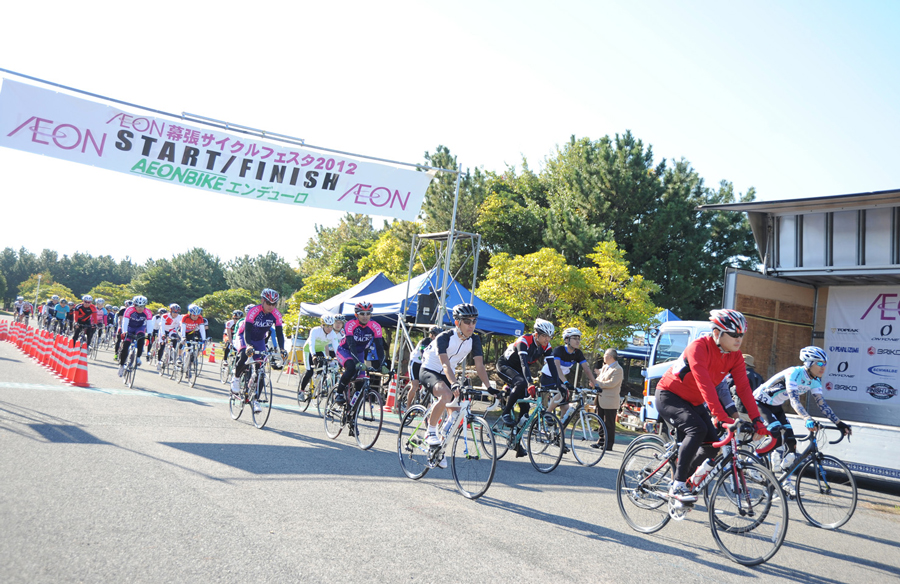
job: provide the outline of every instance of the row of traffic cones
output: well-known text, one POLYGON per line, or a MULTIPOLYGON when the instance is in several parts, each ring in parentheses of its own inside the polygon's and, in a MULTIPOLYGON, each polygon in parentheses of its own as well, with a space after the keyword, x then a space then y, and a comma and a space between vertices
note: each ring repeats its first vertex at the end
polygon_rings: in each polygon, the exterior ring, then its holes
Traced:
POLYGON ((4 320, 0 322, 0 341, 5 340, 14 344, 27 356, 31 358, 34 362, 45 367, 66 383, 79 387, 89 387, 87 361, 88 349, 85 343, 72 344, 68 337, 43 330, 37 330, 22 323, 8 322, 4 320))

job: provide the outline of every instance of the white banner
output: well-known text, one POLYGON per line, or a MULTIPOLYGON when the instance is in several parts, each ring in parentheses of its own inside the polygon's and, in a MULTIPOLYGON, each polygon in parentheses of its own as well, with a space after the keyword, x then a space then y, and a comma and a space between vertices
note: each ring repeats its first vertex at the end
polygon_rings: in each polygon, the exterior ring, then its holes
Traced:
POLYGON ((831 286, 828 293, 825 335, 825 348, 829 354, 829 362, 823 379, 826 401, 837 400, 871 404, 900 410, 900 294, 900 286, 855 286, 837 287, 831 286))
POLYGON ((301 147, 266 142, 253 138, 165 119, 132 114, 109 106, 34 86, 4 79, 0 93, 0 146, 195 188, 214 193, 261 201, 415 220, 421 208, 426 190, 434 174, 322 153, 301 147))

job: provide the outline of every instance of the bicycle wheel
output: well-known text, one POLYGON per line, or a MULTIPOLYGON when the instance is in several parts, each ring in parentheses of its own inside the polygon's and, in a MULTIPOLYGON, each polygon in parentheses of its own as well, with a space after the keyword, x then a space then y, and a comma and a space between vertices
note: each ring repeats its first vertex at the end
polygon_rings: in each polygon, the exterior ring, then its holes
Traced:
POLYGON ((91 343, 89 350, 89 353, 92 359, 93 360, 97 360, 99 352, 99 341, 95 338, 91 343))
POLYGON ((136 371, 136 352, 133 348, 129 353, 128 359, 126 363, 125 380, 126 387, 133 388, 136 371))
POLYGON ((633 529, 642 533, 654 533, 666 525, 670 519, 667 501, 663 496, 668 490, 674 475, 674 467, 663 448, 651 443, 638 446, 625 455, 617 476, 616 489, 617 500, 620 511, 627 524, 633 529))
POLYGON ((560 425, 559 419, 551 412, 544 412, 539 416, 535 416, 528 430, 527 437, 527 448, 529 457, 534 468, 542 473, 549 473, 557 467, 562 457, 565 437, 560 425))
POLYGON ((246 384, 248 380, 248 373, 245 373, 240 380, 241 393, 236 395, 229 390, 229 406, 232 419, 236 420, 239 419, 247 402, 246 395, 246 384))
POLYGON ((627 447, 623 456, 627 455, 631 450, 643 444, 650 443, 657 445, 663 449, 665 446, 665 441, 657 434, 651 434, 649 433, 640 435, 631 441, 627 447))
POLYGON ((728 558, 740 564, 750 566, 757 565, 771 559, 782 545, 786 534, 788 522, 788 510, 785 496, 774 475, 763 466, 755 463, 746 463, 736 473, 730 472, 723 473, 715 482, 709 497, 709 524, 716 543, 728 558))
POLYGON ((228 384, 228 379, 230 375, 230 365, 228 359, 223 359, 220 365, 219 371, 220 375, 220 382, 224 384, 228 384))
POLYGON ((796 499, 801 512, 812 525, 826 529, 836 529, 844 525, 852 516, 856 508, 858 492, 854 477, 846 465, 833 456, 821 455, 818 459, 810 458, 798 471, 796 483, 796 499))
POLYGON ((423 406, 412 406, 403 417, 398 433, 397 450, 401 468, 406 476, 414 480, 418 480, 428 472, 429 468, 427 464, 430 447, 425 442, 427 431, 427 421, 425 417, 426 411, 423 406))
POLYGON ((253 421, 256 428, 263 429, 266 424, 271 411, 273 397, 273 393, 271 377, 264 369, 260 369, 257 376, 256 391, 255 395, 261 410, 258 414, 255 409, 251 408, 253 421))
POLYGON ((323 384, 323 386, 315 389, 317 390, 315 391, 317 412, 320 417, 324 417, 326 410, 327 400, 333 386, 329 387, 328 385, 323 384))
POLYGON ((322 384, 322 375, 313 375, 305 389, 300 389, 300 387, 303 383, 303 375, 298 375, 300 381, 297 385, 297 405, 302 413, 309 409, 309 405, 312 401, 312 397, 322 384))
POLYGON ((343 426, 344 404, 338 404, 335 400, 337 392, 335 387, 329 392, 325 404, 323 416, 326 435, 332 439, 336 439, 341 433, 343 426))
POLYGON ((603 457, 605 453, 606 437, 606 427, 601 418, 594 413, 581 411, 575 419, 571 421, 571 425, 567 430, 569 447, 578 463, 589 467, 596 465, 603 457))
POLYGON ((195 354, 191 353, 189 360, 188 368, 189 382, 190 387, 194 387, 199 376, 199 365, 198 360, 195 354))
POLYGON ((476 499, 483 495, 492 483, 497 463, 495 439, 483 417, 473 416, 456 428, 453 439, 451 463, 452 474, 458 489, 464 496, 470 499, 476 499))
POLYGON ((354 433, 358 446, 364 450, 370 449, 378 439, 383 425, 383 401, 381 395, 377 391, 369 390, 365 395, 360 397, 361 403, 357 403, 354 418, 354 433))
MULTIPOLYGON (((497 460, 502 459, 509 449, 512 434, 518 429, 512 428, 505 425, 500 419, 501 409, 486 411, 483 417, 487 425, 487 430, 491 433, 495 443, 495 451, 497 460)), ((482 442, 485 443, 488 441, 486 436, 482 442)))

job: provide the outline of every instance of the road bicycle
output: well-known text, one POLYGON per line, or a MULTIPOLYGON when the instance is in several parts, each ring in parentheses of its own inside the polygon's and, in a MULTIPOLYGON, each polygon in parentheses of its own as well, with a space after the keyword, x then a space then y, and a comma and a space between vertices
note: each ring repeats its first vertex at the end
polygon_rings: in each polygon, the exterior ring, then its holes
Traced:
POLYGON ((124 366, 123 381, 126 386, 132 389, 133 387, 137 366, 137 352, 138 344, 144 342, 144 334, 140 334, 136 336, 132 335, 127 335, 130 342, 128 354, 124 366))
POLYGON ((228 358, 223 358, 219 368, 220 378, 221 383, 228 384, 231 378, 239 351, 232 349, 229 353, 228 358))
POLYGON ((427 408, 431 401, 432 393, 424 385, 420 383, 412 403, 407 404, 407 399, 412 382, 408 382, 396 395, 395 401, 399 416, 402 418, 410 406, 419 405, 427 408))
MULTIPOLYGON (((726 436, 712 446, 720 449, 708 474, 697 484, 687 483, 692 493, 698 495, 711 484, 706 499, 709 525, 718 547, 729 559, 743 565, 757 565, 772 558, 784 542, 789 517, 784 492, 774 475, 764 464, 736 455, 739 444, 735 433, 739 428, 752 435, 753 427, 740 428, 746 423, 740 420, 726 427, 726 436)), ((617 502, 622 516, 631 528, 642 533, 653 533, 663 528, 670 519, 682 520, 693 505, 682 506, 668 494, 673 479, 679 444, 673 440, 663 448, 653 443, 640 444, 625 455, 617 476, 616 487, 617 502)), ((766 447, 755 452, 760 455, 773 448, 776 441, 770 440, 766 447)))
POLYGON ((181 363, 177 370, 177 382, 179 383, 186 378, 190 386, 194 388, 199 372, 200 341, 185 341, 181 354, 181 363))
POLYGON ((162 355, 159 359, 157 365, 157 370, 160 376, 167 377, 174 380, 177 368, 177 354, 176 347, 178 340, 170 335, 162 339, 165 344, 162 355))
POLYGON ((336 384, 328 394, 323 416, 326 435, 332 439, 336 439, 340 434, 344 426, 349 426, 349 432, 356 440, 359 447, 364 450, 370 449, 378 439, 382 428, 383 420, 383 398, 377 390, 371 387, 369 374, 378 370, 369 367, 360 373, 354 384, 361 383, 361 387, 357 390, 349 401, 345 399, 344 403, 337 403, 337 397, 339 389, 336 384))
POLYGON ((239 419, 246 405, 250 406, 253 422, 256 428, 260 429, 264 428, 270 414, 273 400, 273 395, 270 364, 273 356, 278 354, 274 351, 269 350, 259 353, 254 353, 240 379, 240 394, 230 393, 229 405, 232 418, 235 420, 239 419))
POLYGON ((458 401, 459 410, 444 415, 450 419, 440 421, 441 445, 431 446, 426 443, 428 420, 437 401, 433 400, 428 408, 418 404, 411 406, 403 416, 398 433, 397 450, 401 467, 406 476, 415 480, 422 478, 429 470, 438 467, 449 451, 451 471, 458 490, 468 499, 477 499, 485 493, 492 483, 498 459, 495 440, 486 420, 471 411, 472 397, 484 397, 490 395, 487 391, 474 390, 467 381, 460 390, 458 401))
POLYGON ((97 360, 99 355, 99 351, 100 343, 99 335, 102 331, 102 329, 95 327, 91 340, 88 347, 88 353, 92 360, 97 360))
POLYGON ((301 390, 303 375, 299 376, 297 392, 297 401, 301 412, 306 412, 314 396, 318 413, 322 417, 329 392, 333 387, 336 387, 339 379, 339 365, 336 360, 330 359, 326 359, 324 362, 314 369, 314 374, 310 380, 306 390, 301 390))
POLYGON ((604 422, 596 413, 586 411, 585 406, 586 398, 593 397, 595 391, 588 388, 573 388, 575 406, 570 406, 560 422, 565 436, 565 440, 576 460, 579 464, 590 467, 594 466, 604 457, 607 438, 607 430, 604 422))
MULTIPOLYGON (((534 468, 542 473, 548 473, 554 470, 559 464, 563 455, 565 438, 561 422, 555 414, 545 408, 543 397, 556 390, 538 388, 536 398, 526 398, 517 400, 517 405, 521 408, 527 404, 532 406, 527 417, 522 416, 520 408, 517 425, 510 427, 504 424, 497 408, 492 407, 486 412, 490 430, 494 434, 497 447, 497 456, 499 460, 511 449, 515 450, 525 441, 525 449, 534 468)), ((496 392, 497 403, 502 403, 505 399, 509 399, 509 391, 505 390, 490 390, 490 394, 496 392)))
MULTIPOLYGON (((777 479, 786 492, 789 499, 795 500, 803 516, 814 526, 834 531, 847 523, 855 511, 858 494, 855 478, 847 466, 837 458, 820 452, 818 444, 819 440, 825 441, 825 430, 840 430, 834 426, 818 426, 818 431, 810 432, 806 437, 797 439, 798 442, 809 442, 803 453, 798 453, 793 462, 785 469, 774 465, 771 454, 764 459, 768 468, 774 468, 777 479)), ((837 444, 846 437, 841 433, 840 438, 827 444, 837 444)))

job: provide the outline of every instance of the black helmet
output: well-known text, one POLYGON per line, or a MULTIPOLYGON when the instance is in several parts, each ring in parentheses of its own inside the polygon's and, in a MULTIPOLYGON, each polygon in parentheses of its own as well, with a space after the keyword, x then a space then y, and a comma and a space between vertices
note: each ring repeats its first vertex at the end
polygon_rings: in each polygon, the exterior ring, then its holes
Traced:
POLYGON ((478 311, 476 307, 472 304, 465 303, 457 305, 453 308, 453 316, 454 320, 458 320, 462 318, 478 318, 478 311))

